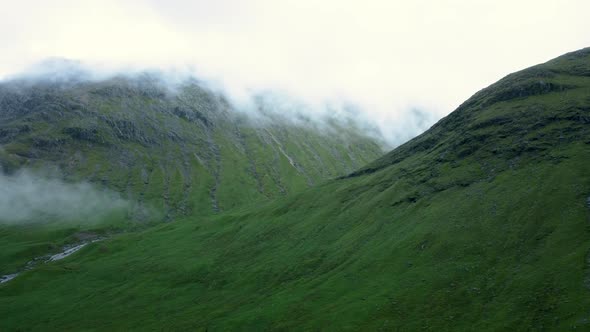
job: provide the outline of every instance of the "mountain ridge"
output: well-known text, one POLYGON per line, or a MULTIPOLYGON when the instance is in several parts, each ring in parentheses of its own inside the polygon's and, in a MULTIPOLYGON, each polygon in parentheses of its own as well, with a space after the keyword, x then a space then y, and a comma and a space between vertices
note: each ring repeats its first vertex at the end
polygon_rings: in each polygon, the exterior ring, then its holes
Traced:
MULTIPOLYGON (((590 66, 581 63, 571 67, 566 66, 555 68, 553 65, 567 58, 574 59, 588 57, 590 53, 590 47, 569 53, 543 64, 536 65, 515 73, 509 74, 497 82, 479 91, 460 105, 456 110, 433 125, 431 129, 419 135, 361 169, 343 177, 352 177, 376 171, 405 157, 410 152, 418 152, 432 148, 435 142, 440 139, 440 132, 447 133, 457 129, 457 120, 465 121, 465 110, 471 111, 471 115, 478 110, 505 101, 532 96, 564 91, 577 88, 576 86, 554 82, 550 80, 560 74, 585 77, 590 75, 590 66), (438 137, 433 137, 433 131, 437 132, 438 137)), ((477 129, 492 125, 503 125, 510 121, 506 118, 499 117, 494 119, 489 119, 476 125, 477 129)), ((569 117, 576 117, 585 124, 588 120, 586 113, 574 113, 569 117)))

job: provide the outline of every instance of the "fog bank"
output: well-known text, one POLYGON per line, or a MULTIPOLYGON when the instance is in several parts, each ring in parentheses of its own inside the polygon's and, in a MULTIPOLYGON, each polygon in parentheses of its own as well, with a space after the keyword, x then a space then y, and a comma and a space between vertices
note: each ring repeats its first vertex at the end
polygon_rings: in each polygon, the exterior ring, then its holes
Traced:
POLYGON ((250 88, 221 79, 208 76, 189 66, 179 67, 162 67, 114 66, 84 61, 52 57, 31 65, 21 72, 10 75, 0 81, 12 90, 42 84, 50 84, 52 88, 68 88, 89 82, 111 82, 116 85, 124 82, 138 90, 160 91, 170 97, 180 94, 187 85, 197 85, 229 102, 233 111, 247 115, 258 125, 272 124, 277 118, 297 126, 313 127, 326 134, 338 134, 338 126, 356 128, 361 135, 374 138, 385 150, 389 150, 426 130, 442 116, 431 108, 408 104, 399 108, 392 104, 382 104, 343 96, 306 96, 278 88, 250 88))
POLYGON ((127 208, 127 202, 116 193, 111 191, 100 189, 87 182, 71 183, 66 182, 56 177, 33 172, 29 170, 22 170, 14 174, 7 175, 0 172, 0 223, 13 224, 17 223, 59 221, 88 222, 95 222, 114 212, 127 208))

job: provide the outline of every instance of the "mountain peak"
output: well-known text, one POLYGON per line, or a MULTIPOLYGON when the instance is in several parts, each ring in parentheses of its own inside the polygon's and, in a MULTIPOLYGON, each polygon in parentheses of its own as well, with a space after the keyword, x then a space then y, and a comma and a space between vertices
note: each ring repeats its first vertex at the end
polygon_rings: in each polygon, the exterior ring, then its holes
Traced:
MULTIPOLYGON (((590 48, 585 48, 564 55, 544 63, 508 75, 492 85, 477 92, 450 114, 436 123, 427 131, 363 168, 349 175, 353 177, 363 174, 375 172, 417 154, 431 153, 435 151, 441 155, 443 160, 460 159, 474 153, 490 152, 499 153, 505 149, 502 144, 513 145, 507 140, 526 134, 531 135, 540 129, 560 121, 573 121, 572 126, 565 135, 571 139, 578 137, 588 118, 587 107, 588 102, 587 97, 590 74, 590 48), (567 103, 559 105, 558 101, 565 100, 567 95, 567 103), (491 134, 492 130, 498 130, 502 133, 491 134)), ((523 139, 519 147, 512 147, 512 154, 503 156, 509 158, 530 151, 545 148, 538 145, 537 139, 523 139)))

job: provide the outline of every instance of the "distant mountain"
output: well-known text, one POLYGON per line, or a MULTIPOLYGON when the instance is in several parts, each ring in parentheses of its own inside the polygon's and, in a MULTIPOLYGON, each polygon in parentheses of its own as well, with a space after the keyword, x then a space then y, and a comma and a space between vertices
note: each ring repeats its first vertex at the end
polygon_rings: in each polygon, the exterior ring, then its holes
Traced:
POLYGON ((136 211, 147 205, 162 211, 169 221, 178 216, 196 214, 204 215, 229 209, 247 203, 262 201, 312 186, 324 180, 346 174, 383 154, 380 144, 345 119, 332 119, 319 124, 294 112, 286 114, 263 99, 251 110, 240 110, 231 105, 222 94, 211 91, 192 78, 171 86, 157 73, 143 73, 105 77, 93 76, 78 63, 55 59, 36 68, 34 73, 0 83, 0 166, 9 173, 22 168, 58 168, 69 181, 87 180, 118 191, 135 204, 136 211))
MULTIPOLYGON (((253 205, 207 217, 189 217, 180 222, 164 224, 137 234, 129 234, 91 245, 65 260, 28 271, 0 287, 0 330, 248 330, 457 331, 542 330, 590 330, 590 79, 590 47, 510 75, 478 93, 423 134, 352 173, 268 203, 253 205)), ((123 131, 129 137, 141 137, 136 130, 123 131)), ((140 141, 133 146, 153 143, 140 141)))

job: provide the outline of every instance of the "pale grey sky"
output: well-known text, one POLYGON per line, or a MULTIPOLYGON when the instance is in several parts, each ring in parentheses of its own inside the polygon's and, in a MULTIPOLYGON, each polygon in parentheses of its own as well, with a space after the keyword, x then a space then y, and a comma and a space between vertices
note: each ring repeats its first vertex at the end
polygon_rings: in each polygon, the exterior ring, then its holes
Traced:
POLYGON ((563 53, 590 45, 590 0, 415 0, 411 1, 381 0, 218 0, 214 1, 196 0, 94 0, 12 1, 0 0, 0 38, 2 45, 0 56, 0 78, 15 73, 33 63, 51 56, 81 60, 98 66, 115 67, 124 66, 165 68, 190 65, 205 77, 221 80, 233 91, 248 89, 281 89, 308 100, 337 99, 343 97, 357 101, 368 109, 371 117, 377 120, 394 122, 414 106, 440 116, 447 114, 473 93, 509 73, 547 60, 563 53))

